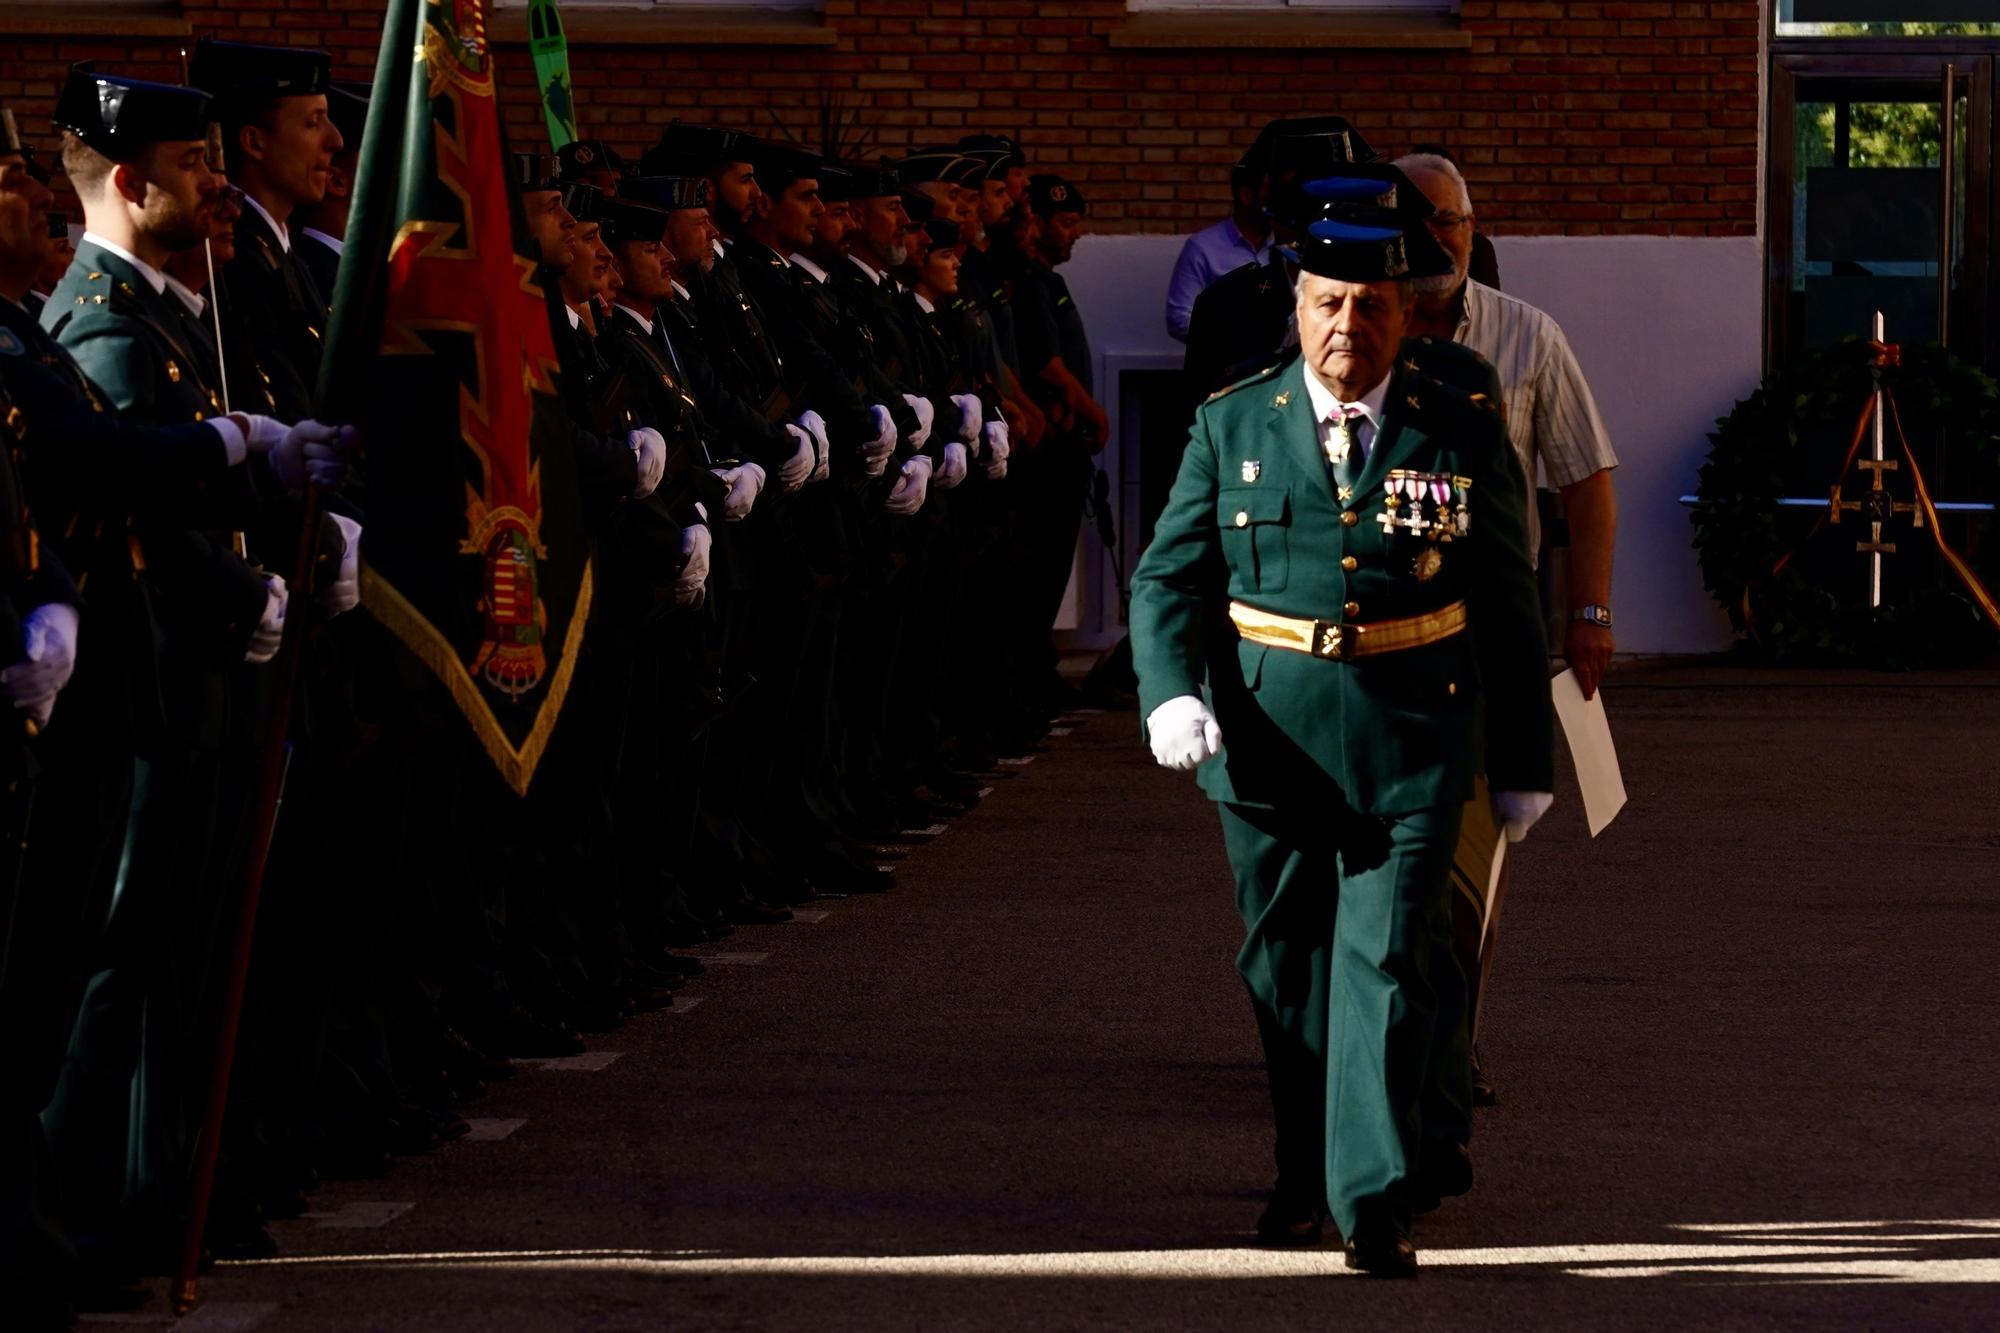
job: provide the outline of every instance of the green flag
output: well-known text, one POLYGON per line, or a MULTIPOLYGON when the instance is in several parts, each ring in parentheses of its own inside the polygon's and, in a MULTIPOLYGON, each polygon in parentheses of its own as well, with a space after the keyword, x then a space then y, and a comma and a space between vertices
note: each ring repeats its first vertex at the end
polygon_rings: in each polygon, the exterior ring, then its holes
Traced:
POLYGON ((508 171, 482 0, 390 0, 322 371, 320 402, 325 419, 357 422, 364 430, 358 492, 366 509, 362 604, 437 676, 510 786, 525 794, 565 699, 588 617, 593 578, 578 498, 569 424, 556 397, 556 357, 535 246, 508 171))
POLYGON ((555 0, 530 0, 528 18, 530 38, 528 45, 533 60, 553 150, 559 150, 580 137, 576 126, 568 60, 566 36, 555 0))

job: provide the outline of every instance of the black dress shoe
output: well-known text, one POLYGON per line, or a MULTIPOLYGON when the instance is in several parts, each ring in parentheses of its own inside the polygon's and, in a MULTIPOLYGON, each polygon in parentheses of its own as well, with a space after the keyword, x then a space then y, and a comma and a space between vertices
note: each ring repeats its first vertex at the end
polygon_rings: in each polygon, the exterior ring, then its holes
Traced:
POLYGON ((1477 1108, 1488 1108, 1498 1104, 1497 1093, 1483 1071, 1477 1048, 1475 1044, 1471 1050, 1472 1080, 1472 1105, 1477 1108))
POLYGON ((1371 1278, 1412 1279, 1418 1275, 1417 1253, 1411 1239, 1387 1219, 1371 1219, 1357 1223, 1356 1234, 1345 1241, 1345 1265, 1371 1278))
POLYGON ((1260 1244, 1273 1247, 1300 1248, 1317 1245, 1322 1241, 1326 1216, 1322 1209, 1273 1198, 1259 1217, 1255 1231, 1260 1244))

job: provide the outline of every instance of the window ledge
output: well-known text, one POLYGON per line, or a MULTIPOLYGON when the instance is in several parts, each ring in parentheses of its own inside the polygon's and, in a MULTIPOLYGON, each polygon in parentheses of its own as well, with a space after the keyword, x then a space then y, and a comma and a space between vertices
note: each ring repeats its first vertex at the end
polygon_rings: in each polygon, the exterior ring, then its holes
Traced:
POLYGON ((1310 13, 1292 10, 1283 12, 1187 13, 1164 11, 1135 15, 1108 33, 1107 40, 1112 47, 1141 48, 1436 49, 1470 49, 1472 36, 1459 27, 1458 15, 1391 12, 1357 13, 1310 13))
POLYGON ((48 4, 24 6, 0 5, 0 34, 30 36, 88 36, 191 37, 192 25, 176 5, 88 6, 48 4))
MULTIPOLYGON (((668 42, 686 45, 791 46, 832 46, 839 37, 817 11, 762 10, 720 7, 596 8, 576 6, 563 12, 563 26, 570 45, 668 42)), ((489 11, 489 31, 496 42, 519 43, 528 40, 526 7, 509 7, 489 11)))

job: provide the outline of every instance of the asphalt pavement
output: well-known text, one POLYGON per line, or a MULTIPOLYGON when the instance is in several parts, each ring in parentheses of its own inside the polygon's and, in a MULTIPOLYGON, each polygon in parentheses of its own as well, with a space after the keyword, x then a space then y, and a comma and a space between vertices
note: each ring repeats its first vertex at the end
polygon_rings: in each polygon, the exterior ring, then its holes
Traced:
POLYGON ((736 932, 676 1008, 596 1040, 580 1068, 533 1068, 465 1110, 477 1134, 378 1181, 323 1188, 311 1217, 278 1225, 280 1260, 218 1268, 189 1330, 1380 1328, 1993 1327, 2000 1322, 2000 992, 2000 677, 1782 674, 1672 665, 1619 672, 1606 694, 1632 804, 1593 842, 1567 775, 1555 810, 1517 852, 1481 1044, 1502 1102, 1477 1120, 1475 1190, 1420 1224, 1421 1280, 1375 1284, 1345 1276, 1337 1247, 1292 1254, 1255 1248, 1251 1232, 1270 1176, 1267 1099, 1252 1021, 1231 963, 1239 935, 1215 816, 1188 779, 1154 769, 1130 713, 1079 716, 966 817, 907 847, 892 894, 825 903, 820 918, 736 932))

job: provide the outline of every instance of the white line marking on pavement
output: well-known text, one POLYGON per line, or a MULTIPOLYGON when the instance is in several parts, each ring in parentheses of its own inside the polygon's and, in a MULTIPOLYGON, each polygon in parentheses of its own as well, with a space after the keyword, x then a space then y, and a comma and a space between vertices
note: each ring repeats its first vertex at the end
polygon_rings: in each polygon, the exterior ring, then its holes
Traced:
POLYGON ((1035 761, 1036 755, 1027 755, 1016 757, 1002 757, 998 762, 1002 765, 1013 767, 1022 767, 1031 764, 1035 761))
POLYGON ((942 823, 936 823, 920 828, 903 829, 900 836, 911 837, 933 838, 940 835, 946 831, 948 826, 942 823))
POLYGON ((795 909, 793 911, 793 920, 798 923, 805 924, 817 924, 822 922, 829 916, 829 912, 825 910, 809 909, 795 909))
POLYGON ((988 796, 993 792, 994 788, 990 786, 978 788, 977 796, 982 799, 988 796))
POLYGON ((1074 727, 1061 726, 1051 728, 1047 734, 1051 737, 1068 737, 1074 733, 1074 727))
POLYGON ((622 1052, 608 1051, 587 1051, 578 1055, 565 1057, 516 1059, 516 1063, 534 1065, 544 1069, 571 1072, 596 1072, 604 1069, 621 1057, 622 1052))
POLYGON ((528 1122, 523 1118, 467 1118, 466 1122, 471 1128, 463 1137, 466 1142, 487 1142, 504 1140, 528 1122))
POLYGON ((677 997, 675 1003, 663 1012, 667 1014, 685 1014, 703 1003, 703 997, 697 997, 682 999, 677 997))
POLYGON ((761 965, 770 957, 770 952, 728 952, 702 953, 693 955, 706 965, 749 966, 761 965))
POLYGON ((417 1205, 413 1202, 365 1201, 351 1201, 330 1212, 308 1212, 302 1216, 317 1227, 333 1229, 370 1229, 380 1227, 410 1211, 417 1205))

